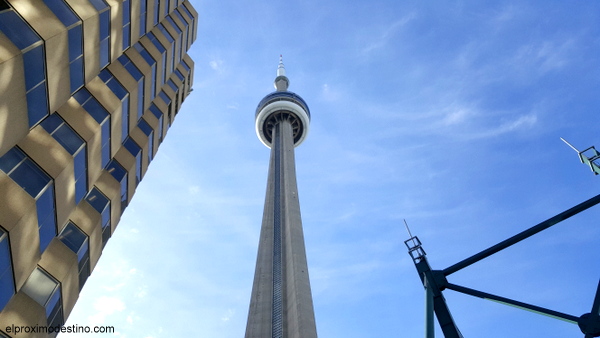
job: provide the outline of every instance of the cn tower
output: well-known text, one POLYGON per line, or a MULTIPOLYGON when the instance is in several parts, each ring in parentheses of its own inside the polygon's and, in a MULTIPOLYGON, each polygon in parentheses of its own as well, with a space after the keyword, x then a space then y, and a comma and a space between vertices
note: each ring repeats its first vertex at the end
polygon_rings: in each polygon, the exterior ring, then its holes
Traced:
POLYGON ((276 91, 264 97, 257 106, 255 119, 256 133, 261 142, 271 150, 266 196, 255 272, 245 338, 282 338, 317 337, 315 320, 310 285, 296 180, 294 148, 302 143, 308 134, 310 119, 310 111, 305 101, 298 95, 287 90, 289 83, 281 57, 274 83, 276 91))

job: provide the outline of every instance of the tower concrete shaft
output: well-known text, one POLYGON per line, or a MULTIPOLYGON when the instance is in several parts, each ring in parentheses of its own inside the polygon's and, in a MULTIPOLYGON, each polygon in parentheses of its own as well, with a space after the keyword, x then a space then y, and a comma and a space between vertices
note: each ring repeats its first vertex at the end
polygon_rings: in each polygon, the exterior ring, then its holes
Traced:
POLYGON ((255 273, 245 338, 260 338, 271 337, 276 338, 317 337, 315 320, 307 264, 296 179, 293 130, 294 115, 283 110, 271 115, 275 123, 271 123, 272 129, 271 152, 266 197, 255 273))

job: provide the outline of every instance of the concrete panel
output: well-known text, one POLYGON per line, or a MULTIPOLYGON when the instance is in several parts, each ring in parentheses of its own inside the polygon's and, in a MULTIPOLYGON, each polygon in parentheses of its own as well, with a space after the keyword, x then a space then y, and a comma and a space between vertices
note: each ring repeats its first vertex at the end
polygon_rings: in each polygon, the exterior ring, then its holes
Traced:
POLYGON ((88 182, 94 182, 100 175, 103 169, 101 165, 101 127, 73 97, 57 111, 60 116, 86 141, 87 145, 88 177, 88 182))
POLYGON ((110 37, 111 53, 110 62, 114 61, 122 54, 123 50, 123 8, 122 1, 114 0, 106 0, 106 1, 110 7, 111 28, 110 37))
POLYGON ((27 295, 21 292, 20 292, 13 296, 0 315, 0 328, 8 334, 12 336, 34 338, 45 338, 48 336, 43 333, 18 333, 12 332, 13 327, 30 326, 46 326, 47 324, 45 309, 27 295), (12 328, 7 331, 7 327, 12 328))
POLYGON ((152 77, 151 67, 135 49, 130 49, 125 53, 144 76, 144 111, 148 108, 152 100, 151 91, 152 85, 151 81, 152 77))
POLYGON ((96 183, 96 186, 110 199, 111 207, 111 221, 112 233, 115 229, 120 220, 121 214, 122 214, 121 205, 120 185, 106 170, 96 183))
POLYGON ((102 239, 101 218, 101 214, 97 211, 87 202, 81 202, 70 216, 69 219, 81 229, 88 236, 90 261, 90 271, 93 270, 102 252, 102 239))
POLYGON ((149 163, 148 162, 148 154, 147 154, 149 138, 136 126, 130 133, 131 138, 141 147, 142 151, 142 167, 141 169, 142 177, 144 176, 148 168, 149 163))
POLYGON ((51 275, 61 283, 61 287, 64 319, 69 316, 78 298, 79 294, 78 266, 77 255, 57 238, 54 238, 42 255, 41 259, 38 265, 51 275))
POLYGON ((65 102, 70 96, 69 62, 68 57, 68 39, 66 27, 62 23, 44 3, 42 0, 16 1, 12 0, 12 4, 15 9, 32 27, 45 42, 45 50, 48 93, 50 112, 54 111, 65 102))
POLYGON ((166 67, 166 60, 162 60, 162 54, 154 45, 149 39, 149 38, 145 36, 140 39, 140 43, 144 46, 157 63, 156 67, 157 67, 156 81, 157 83, 157 89, 160 88, 160 84, 167 81, 162 81, 163 73, 163 68, 166 67))
POLYGON ((109 69, 115 77, 126 89, 130 93, 129 98, 129 127, 131 131, 132 126, 135 126, 137 121, 137 113, 138 91, 138 83, 120 63, 121 62, 116 62, 110 65, 109 64, 109 69))
POLYGON ((6 36, 0 33, 0 78, 5 79, 11 79, 8 81, 0 81, 0 156, 4 155, 11 148, 21 139, 25 137, 29 130, 26 100, 25 84, 23 60, 21 52, 6 36))
POLYGON ((4 173, 0 171, 0 202, 0 225, 8 232, 9 236, 15 281, 17 290, 21 287, 34 269, 40 257, 39 244, 39 234, 37 220, 37 214, 35 200, 22 188, 4 173))
POLYGON ((117 153, 114 158, 123 166, 128 173, 128 201, 131 201, 132 196, 135 192, 136 186, 136 162, 135 158, 125 147, 121 147, 117 153))
POLYGON ((90 92, 111 115, 111 157, 120 146, 121 144, 122 124, 122 103, 106 85, 100 78, 97 77, 91 81, 86 87, 90 92))
MULTIPOLYGON (((140 34, 140 20, 141 0, 130 0, 130 6, 132 15, 131 16, 131 45, 135 44, 139 40, 140 34)), ((146 34, 143 31, 142 34, 146 34)), ((147 0, 142 0, 145 1, 147 0)))
POLYGON ((39 125, 31 130, 29 134, 19 144, 22 150, 47 173, 54 179, 54 184, 57 224, 60 226, 67 222, 69 214, 75 207, 75 188, 73 158, 58 142, 39 125))
POLYGON ((158 129, 159 121, 154 114, 149 111, 147 111, 143 116, 144 120, 149 124, 154 131, 153 136, 154 140, 153 147, 153 151, 154 157, 156 153, 157 153, 159 145, 159 140, 158 129))

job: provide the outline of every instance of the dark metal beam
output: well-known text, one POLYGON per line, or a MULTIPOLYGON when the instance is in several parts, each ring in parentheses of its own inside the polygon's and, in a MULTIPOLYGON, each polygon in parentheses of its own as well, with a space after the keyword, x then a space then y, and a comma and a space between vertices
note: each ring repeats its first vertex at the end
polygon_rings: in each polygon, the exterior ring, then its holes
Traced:
POLYGON ((516 235, 497 244, 474 255, 443 270, 444 275, 447 276, 479 261, 512 245, 517 243, 540 232, 589 208, 599 203, 600 203, 600 195, 597 195, 555 216, 532 227, 516 235))
POLYGON ((468 288, 450 283, 446 283, 446 288, 452 290, 473 296, 484 299, 487 299, 523 309, 552 317, 576 324, 578 323, 579 317, 574 316, 556 311, 533 305, 521 302, 491 294, 468 288))

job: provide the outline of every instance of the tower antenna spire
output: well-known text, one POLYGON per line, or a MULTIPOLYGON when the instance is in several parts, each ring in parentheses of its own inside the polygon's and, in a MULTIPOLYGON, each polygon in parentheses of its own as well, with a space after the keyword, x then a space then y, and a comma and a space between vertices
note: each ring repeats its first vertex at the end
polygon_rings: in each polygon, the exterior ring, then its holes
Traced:
POLYGON ((277 91, 286 91, 289 86, 289 80, 286 76, 286 73, 284 64, 283 63, 282 56, 280 53, 279 64, 277 70, 277 76, 274 82, 274 85, 277 91))

